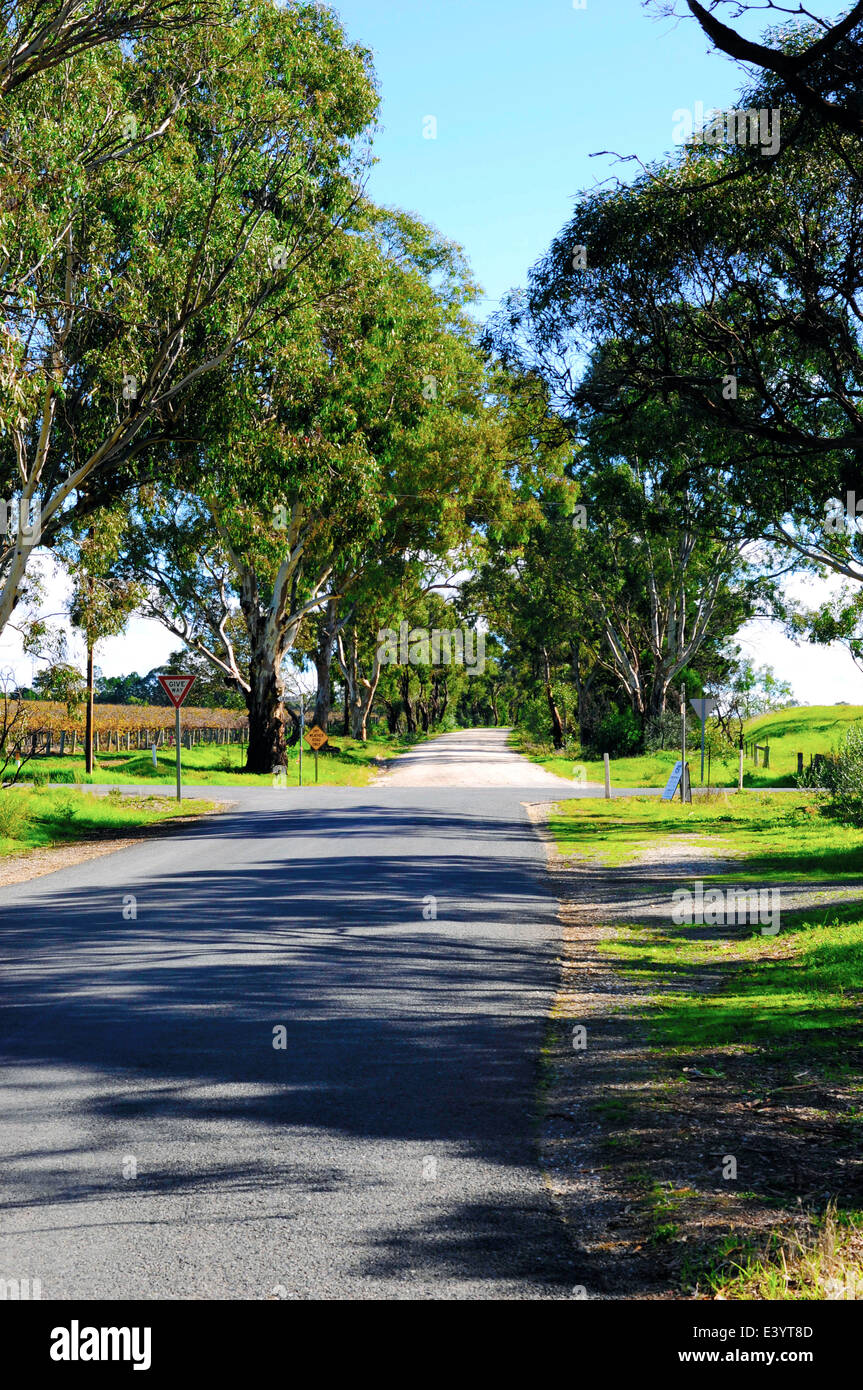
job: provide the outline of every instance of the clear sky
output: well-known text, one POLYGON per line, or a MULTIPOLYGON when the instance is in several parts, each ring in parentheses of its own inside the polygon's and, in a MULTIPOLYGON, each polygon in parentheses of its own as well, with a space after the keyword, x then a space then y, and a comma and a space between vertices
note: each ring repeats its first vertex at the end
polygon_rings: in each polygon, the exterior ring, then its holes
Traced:
MULTIPOLYGON (((524 283, 527 271, 568 217, 579 191, 609 178, 632 178, 638 164, 619 162, 614 155, 651 161, 672 149, 675 110, 732 106, 744 76, 730 60, 712 54, 695 21, 657 18, 657 7, 644 7, 639 0, 587 0, 583 9, 563 0, 344 0, 336 5, 350 38, 372 49, 382 97, 381 116, 368 192, 375 200, 414 211, 464 247, 485 295, 479 311, 490 312, 506 291, 524 283)), ((863 699, 863 678, 842 650, 792 646, 769 624, 750 624, 741 636, 746 651, 759 663, 768 662, 793 683, 798 698, 812 704, 863 699)), ((102 644, 96 660, 106 675, 151 669, 179 644, 155 625, 135 622, 125 637, 102 644)), ((0 663, 7 664, 15 652, 8 640, 0 645, 0 663)), ((30 678, 28 662, 19 665, 20 676, 30 678)))
POLYGON ((382 94, 381 123, 369 192, 378 200, 415 211, 465 247, 491 309, 508 289, 523 284, 527 267, 539 256, 570 213, 578 191, 613 176, 629 178, 636 166, 592 155, 605 150, 650 160, 672 149, 673 112, 701 100, 706 107, 732 105, 738 71, 726 60, 711 55, 695 22, 657 19, 636 0, 589 0, 582 10, 563 0, 346 0, 337 7, 350 38, 371 48, 382 94), (436 139, 423 135, 427 116, 437 118, 436 139))

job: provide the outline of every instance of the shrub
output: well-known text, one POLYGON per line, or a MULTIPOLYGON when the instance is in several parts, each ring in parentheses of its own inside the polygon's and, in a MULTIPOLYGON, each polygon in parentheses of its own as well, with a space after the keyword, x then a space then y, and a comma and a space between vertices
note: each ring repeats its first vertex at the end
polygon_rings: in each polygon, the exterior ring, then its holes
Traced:
POLYGON ((57 830, 66 831, 72 824, 78 811, 82 809, 82 803, 79 793, 61 791, 56 793, 45 793, 40 795, 40 818, 43 823, 57 830))
POLYGON ((608 753, 613 757, 622 757, 631 755, 640 751, 643 739, 643 733, 636 716, 630 708, 620 710, 612 706, 603 715, 598 724, 595 736, 595 748, 598 753, 608 753))
POLYGON ((0 792, 0 839, 22 839, 32 817, 31 802, 28 794, 14 790, 8 789, 0 792))
POLYGON ((644 752, 651 753, 681 747, 682 723, 679 710, 666 709, 661 715, 653 717, 646 722, 644 734, 644 752))
POLYGON ((843 743, 837 750, 823 759, 818 765, 805 770, 797 780, 800 786, 821 787, 828 797, 828 812, 847 823, 857 826, 863 825, 863 724, 855 724, 848 729, 843 743))
POLYGON ((519 716, 518 727, 536 743, 546 746, 551 744, 551 722, 548 704, 544 696, 534 696, 524 702, 519 716))

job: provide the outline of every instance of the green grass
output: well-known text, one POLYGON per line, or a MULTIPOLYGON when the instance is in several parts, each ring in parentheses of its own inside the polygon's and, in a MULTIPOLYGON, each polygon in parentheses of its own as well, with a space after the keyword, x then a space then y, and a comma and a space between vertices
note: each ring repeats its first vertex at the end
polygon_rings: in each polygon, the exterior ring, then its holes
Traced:
POLYGON ((723 940, 720 927, 715 938, 703 939, 692 928, 668 926, 667 931, 621 927, 615 940, 605 943, 602 950, 616 960, 626 975, 647 990, 642 1015, 653 1046, 687 1057, 705 1050, 766 1045, 772 1053, 781 1048, 783 1055, 802 1054, 811 1062, 817 1053, 829 1061, 836 1050, 835 1030, 859 1028, 863 1016, 863 922, 859 903, 845 909, 827 908, 819 912, 783 913, 779 938, 755 934, 743 939, 723 940), (725 978, 719 991, 705 995, 687 988, 700 968, 723 969, 725 978))
POLYGON ((816 753, 830 753, 842 742, 850 724, 863 721, 863 706, 853 705, 795 707, 770 713, 749 722, 746 727, 747 738, 757 738, 759 743, 769 742, 771 773, 790 775, 796 773, 798 751, 804 753, 804 765, 808 766, 810 757, 816 753))
MULTIPOLYGON (((826 878, 863 878, 863 830, 841 824, 822 815, 809 793, 791 792, 778 798, 764 791, 716 793, 687 804, 644 797, 564 801, 551 814, 549 824, 561 852, 611 866, 630 863, 659 838, 705 836, 721 855, 742 862, 724 877, 740 883, 826 878)), ((720 882, 724 875, 711 873, 707 862, 702 878, 720 882)))
MULTIPOLYGON (((175 781, 176 755, 173 749, 157 749, 157 768, 153 767, 151 751, 101 754, 94 761, 94 773, 85 774, 83 754, 34 758, 22 771, 22 781, 27 782, 34 777, 51 782, 112 785, 156 784, 173 785, 175 781)), ((337 735, 333 740, 339 751, 318 755, 318 783, 327 785, 366 786, 378 769, 376 760, 391 759, 423 739, 426 735, 404 735, 392 737, 376 737, 364 743, 337 735)), ((274 786, 273 774, 248 774, 243 771, 246 750, 239 745, 221 745, 209 744, 181 750, 184 785, 229 785, 274 786)), ((290 750, 285 764, 287 785, 299 785, 299 752, 295 748, 290 750)), ((315 780, 315 759, 311 749, 305 749, 303 755, 303 786, 313 784, 315 780)))
MULTIPOLYGON (((798 1106, 806 1124, 831 1135, 824 1148, 825 1161, 836 1143, 840 1154, 858 1152, 863 1130, 863 1069, 860 1052, 863 1017, 863 910, 858 900, 811 905, 792 911, 783 902, 778 935, 762 935, 758 925, 677 925, 671 917, 672 892, 693 882, 689 875, 667 885, 668 914, 614 926, 598 948, 630 985, 627 1014, 652 1059, 649 1084, 619 1098, 612 1096, 593 1105, 618 1173, 625 1176, 630 1154, 642 1169, 631 1174, 637 1208, 648 1227, 647 1246, 677 1247, 685 1224, 693 1252, 680 1267, 680 1285, 685 1292, 734 1299, 783 1300, 863 1298, 863 1214, 850 1186, 820 1213, 795 1206, 791 1192, 736 1192, 733 1202, 707 1189, 678 1188, 643 1168, 646 1163, 667 1172, 667 1147, 646 1151, 638 1136, 650 1133, 666 1110, 692 1116, 707 1099, 710 1114, 739 1124, 738 1101, 765 1097, 798 1106), (777 1226, 768 1231, 747 1228, 749 1199, 777 1208, 777 1226), (684 1087, 695 1108, 661 1098, 666 1087, 684 1087), (701 1237, 706 1218, 709 1231, 728 1224, 733 1228, 719 1239, 701 1237), (629 1120, 628 1106, 641 1107, 642 1119, 629 1120), (705 1098, 706 1083, 718 1088, 705 1098)), ((556 807, 549 823, 560 852, 611 867, 629 862, 642 850, 680 838, 699 840, 736 859, 733 873, 711 874, 709 859, 696 875, 711 884, 784 881, 818 884, 863 874, 863 833, 826 818, 805 792, 783 795, 722 793, 691 805, 638 798, 614 801, 570 800, 556 807)), ((681 1134, 681 1164, 697 1139, 681 1134)))
POLYGON ((855 1210, 836 1211, 832 1205, 819 1217, 814 1218, 810 1234, 773 1232, 760 1242, 731 1234, 720 1241, 709 1259, 694 1262, 684 1269, 684 1280, 697 1288, 728 1300, 804 1301, 823 1300, 858 1300, 863 1298, 863 1212, 855 1210))
MULTIPOLYGON (((815 753, 829 753, 841 742, 849 725, 863 720, 863 706, 833 706, 793 707, 748 721, 745 730, 746 740, 770 744, 770 767, 766 770, 747 757, 744 764, 744 788, 794 786, 797 769, 797 752, 803 753, 805 768, 815 753)), ((520 731, 515 731, 510 740, 514 747, 555 775, 574 780, 604 783, 604 761, 580 758, 577 747, 564 755, 534 743, 520 731)), ((648 788, 664 786, 679 755, 679 750, 668 750, 651 754, 611 759, 612 785, 617 787, 648 788)), ((734 750, 711 758, 710 783, 718 787, 736 787, 738 779, 738 755, 734 750)), ((688 759, 694 787, 700 785, 700 723, 694 715, 687 722, 688 759)), ((709 766, 705 759, 705 783, 709 766)))
POLYGON ((214 803, 199 800, 178 804, 173 798, 159 796, 134 798, 109 795, 98 797, 76 788, 30 790, 12 787, 0 792, 0 859, 31 850, 118 835, 180 816, 195 816, 214 809, 214 803))
MULTIPOLYGON (((647 992, 644 1015, 655 1045, 688 1051, 762 1041, 794 1048, 818 1046, 831 1050, 834 1029, 859 1026, 863 1009, 863 918, 859 902, 827 904, 793 912, 782 909, 779 935, 762 935, 758 926, 702 928, 672 923, 670 898, 674 887, 691 887, 692 876, 668 887, 669 913, 659 924, 621 927, 604 949, 647 992), (705 995, 690 988, 695 976, 704 968, 722 968, 725 982, 718 991, 705 995)), ((696 876, 713 885, 793 881, 796 885, 863 876, 863 830, 841 826, 822 816, 804 792, 777 799, 765 794, 731 793, 688 805, 638 798, 609 802, 580 800, 564 802, 553 813, 548 823, 560 852, 610 866, 631 862, 641 851, 678 836, 696 838, 736 860, 733 871, 712 873, 709 859, 696 876)))

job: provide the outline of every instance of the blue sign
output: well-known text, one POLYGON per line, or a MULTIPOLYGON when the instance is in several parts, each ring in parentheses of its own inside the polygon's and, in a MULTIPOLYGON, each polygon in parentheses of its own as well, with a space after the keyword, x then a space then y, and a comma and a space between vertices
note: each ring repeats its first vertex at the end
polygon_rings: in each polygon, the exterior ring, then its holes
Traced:
POLYGON ((661 800, 671 800, 673 797, 680 783, 683 769, 683 765, 682 761, 677 761, 662 794, 661 800))

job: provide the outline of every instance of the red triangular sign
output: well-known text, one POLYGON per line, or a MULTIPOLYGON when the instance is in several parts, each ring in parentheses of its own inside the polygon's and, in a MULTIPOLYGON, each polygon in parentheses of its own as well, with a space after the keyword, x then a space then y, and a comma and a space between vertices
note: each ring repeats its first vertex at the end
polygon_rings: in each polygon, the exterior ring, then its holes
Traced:
POLYGON ((157 679, 166 693, 173 706, 178 707, 183 704, 195 679, 195 675, 160 675, 157 679))

